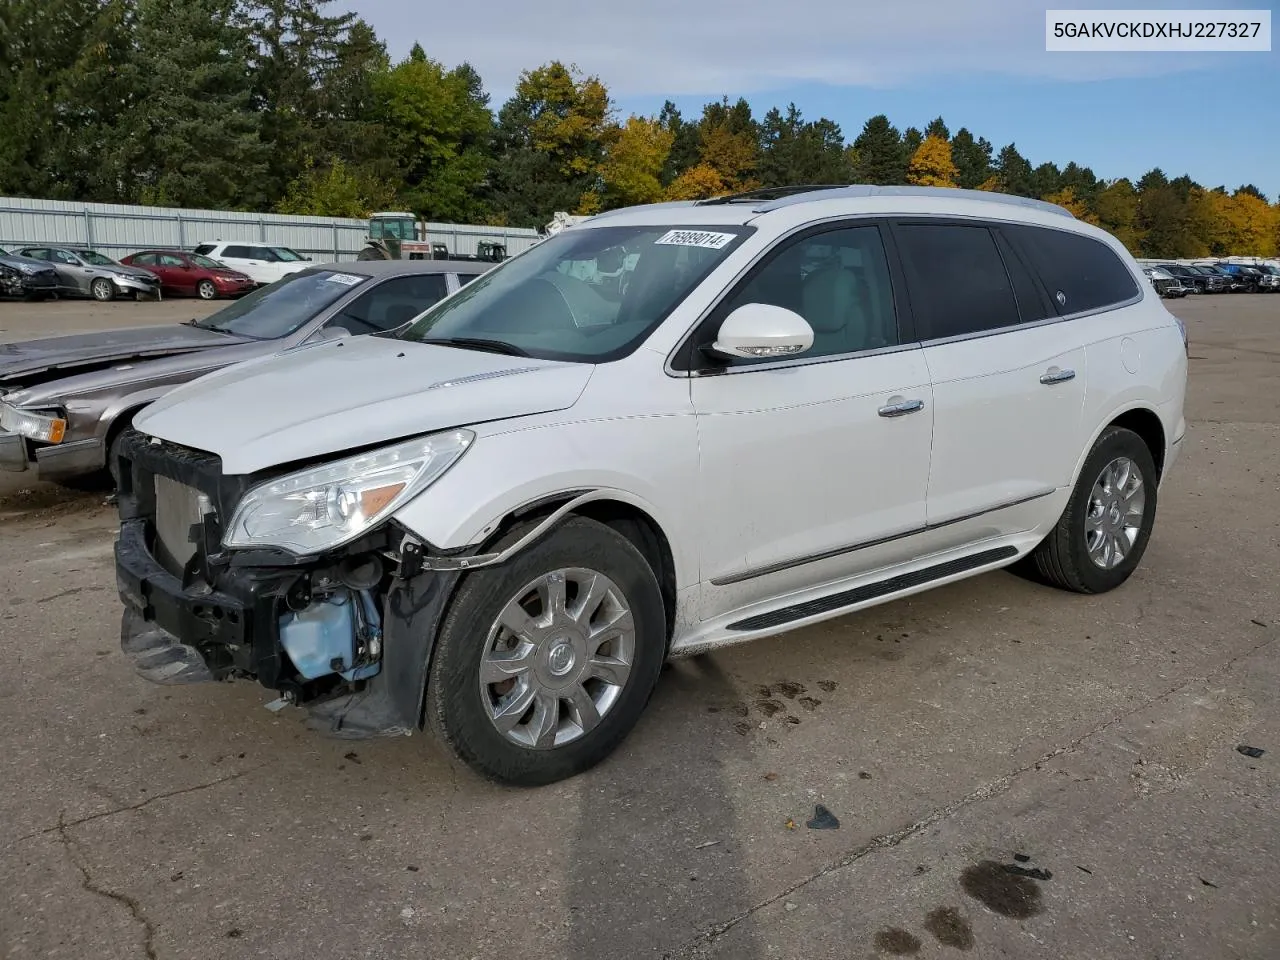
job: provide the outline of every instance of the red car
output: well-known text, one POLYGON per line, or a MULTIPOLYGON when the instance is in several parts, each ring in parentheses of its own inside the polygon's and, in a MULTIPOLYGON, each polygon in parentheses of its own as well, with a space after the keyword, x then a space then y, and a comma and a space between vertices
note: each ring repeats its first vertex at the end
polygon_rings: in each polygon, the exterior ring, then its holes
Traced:
POLYGON ((203 255, 173 250, 146 250, 122 258, 121 263, 141 267, 159 276, 163 293, 195 296, 205 300, 242 295, 256 288, 257 284, 247 276, 203 255))

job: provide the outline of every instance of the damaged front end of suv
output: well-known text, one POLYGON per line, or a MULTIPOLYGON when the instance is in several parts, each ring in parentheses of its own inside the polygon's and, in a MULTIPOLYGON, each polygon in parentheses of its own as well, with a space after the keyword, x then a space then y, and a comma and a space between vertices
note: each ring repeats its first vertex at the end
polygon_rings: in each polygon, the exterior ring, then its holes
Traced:
POLYGON ((468 430, 449 430, 297 471, 279 468, 253 475, 224 475, 219 457, 130 430, 118 447, 120 530, 116 546, 118 588, 125 605, 120 643, 142 676, 156 683, 175 684, 246 678, 280 694, 268 707, 303 706, 309 711, 308 726, 333 736, 352 738, 405 735, 419 729, 430 645, 457 573, 426 568, 423 545, 390 517, 396 508, 435 481, 466 451, 474 436, 468 430))

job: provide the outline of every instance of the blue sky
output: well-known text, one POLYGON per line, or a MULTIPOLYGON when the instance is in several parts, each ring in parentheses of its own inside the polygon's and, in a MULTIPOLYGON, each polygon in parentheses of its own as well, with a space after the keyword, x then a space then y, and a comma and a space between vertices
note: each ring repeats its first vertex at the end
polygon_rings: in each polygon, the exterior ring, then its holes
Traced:
MULTIPOLYGON (((1012 141, 1030 162, 1082 163, 1104 178, 1137 177, 1157 165, 1172 177, 1186 172, 1205 186, 1255 184, 1273 200, 1280 196, 1280 52, 1188 54, 1047 53, 1044 49, 1044 10, 1065 8, 1132 9, 1139 3, 1032 4, 1024 0, 895 0, 891 4, 846 0, 647 0, 645 5, 606 5, 594 0, 487 0, 480 18, 468 6, 423 4, 418 0, 363 0, 353 5, 387 41, 393 56, 403 56, 415 39, 447 66, 467 59, 479 70, 496 106, 511 93, 520 71, 556 58, 599 76, 609 86, 621 114, 653 114, 668 97, 693 116, 709 98, 745 96, 760 117, 772 106, 795 102, 806 118, 829 117, 853 140, 869 116, 884 112, 899 129, 924 125, 940 113, 953 132, 963 125, 1000 147, 1012 141)), ((1164 1, 1160 9, 1272 9, 1273 29, 1280 24, 1272 4, 1164 1)))

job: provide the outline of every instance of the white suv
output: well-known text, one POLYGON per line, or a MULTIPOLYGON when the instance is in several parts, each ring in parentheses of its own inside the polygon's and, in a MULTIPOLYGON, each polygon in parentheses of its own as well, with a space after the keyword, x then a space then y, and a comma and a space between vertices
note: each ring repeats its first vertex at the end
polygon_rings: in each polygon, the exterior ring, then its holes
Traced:
POLYGON ((312 265, 311 259, 285 246, 235 241, 218 241, 196 245, 193 252, 211 258, 245 274, 260 285, 269 284, 289 274, 303 270, 312 265))
POLYGON ((955 189, 851 187, 772 192, 618 210, 579 223, 490 271, 392 334, 317 343, 210 375, 174 390, 142 412, 122 444, 118 580, 125 605, 122 646, 145 676, 167 683, 249 676, 280 694, 271 707, 305 706, 312 727, 346 738, 404 734, 427 726, 486 776, 533 785, 577 774, 609 754, 639 719, 666 659, 773 635, 1016 563, 1049 584, 1087 594, 1115 589, 1134 572, 1150 540, 1160 488, 1184 439, 1185 334, 1117 240, 1051 204, 955 189), (596 286, 573 276, 579 264, 623 260, 627 282, 596 286))

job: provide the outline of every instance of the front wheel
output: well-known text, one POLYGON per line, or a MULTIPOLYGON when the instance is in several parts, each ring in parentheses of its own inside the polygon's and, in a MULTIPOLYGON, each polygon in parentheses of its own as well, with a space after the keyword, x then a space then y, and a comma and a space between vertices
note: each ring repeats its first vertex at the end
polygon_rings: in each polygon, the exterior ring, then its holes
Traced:
POLYGON ((99 277, 92 281, 90 291, 93 298, 98 301, 105 302, 113 300, 115 296, 115 285, 108 279, 99 277))
POLYGON ((571 517, 507 565, 470 574, 460 585, 438 636, 426 693, 426 723, 467 763, 490 779, 521 786, 543 785, 582 773, 609 755, 635 726, 655 686, 666 653, 663 599, 653 570, 633 544, 611 528, 585 518, 571 517))
POLYGON ((1158 477, 1152 455, 1142 437, 1127 428, 1112 426, 1103 431, 1086 459, 1068 504, 1054 529, 1028 558, 1043 581, 1063 589, 1092 594, 1107 592, 1123 584, 1138 566, 1148 544, 1156 513, 1158 477))
POLYGON ((196 289, 198 297, 203 300, 212 300, 216 298, 217 294, 217 290, 214 284, 211 280, 205 279, 199 282, 196 289))

